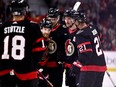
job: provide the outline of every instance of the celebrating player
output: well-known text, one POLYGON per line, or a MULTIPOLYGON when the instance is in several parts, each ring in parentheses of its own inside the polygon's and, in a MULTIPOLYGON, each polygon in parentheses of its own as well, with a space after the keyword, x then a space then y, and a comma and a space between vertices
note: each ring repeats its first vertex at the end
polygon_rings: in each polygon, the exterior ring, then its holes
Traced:
POLYGON ((76 33, 78 30, 75 24, 75 20, 73 18, 74 10, 70 9, 68 11, 67 9, 64 13, 64 19, 67 29, 67 30, 64 35, 65 39, 65 49, 66 57, 64 59, 64 65, 66 69, 66 85, 70 87, 77 87, 75 86, 79 84, 76 84, 76 78, 80 77, 79 76, 79 70, 78 73, 74 74, 73 72, 72 76, 69 72, 72 66, 73 62, 77 60, 78 58, 78 54, 76 50, 76 33))
MULTIPOLYGON (((14 73, 16 75, 18 83, 17 81, 17 83, 18 87, 38 87, 38 74, 36 70, 36 67, 39 60, 40 62, 43 53, 46 48, 45 48, 44 44, 44 40, 40 38, 42 38, 42 37, 38 24, 33 23, 33 22, 26 19, 26 13, 28 9, 27 4, 24 0, 13 0, 11 3, 10 7, 10 11, 12 16, 12 21, 9 21, 3 24, 0 28, 0 57, 1 55, 0 62, 0 77, 4 76, 7 74, 9 74, 9 71, 13 70, 15 72, 11 72, 14 73)), ((1 86, 4 87, 10 87, 10 84, 8 84, 2 79, 1 78, 2 83, 5 83, 1 86), (4 84, 6 85, 8 86, 4 86, 4 84)))
POLYGON ((48 56, 49 58, 46 64, 46 68, 49 75, 49 80, 53 83, 54 87, 60 87, 62 86, 63 76, 63 68, 61 62, 63 60, 64 50, 63 35, 64 28, 62 26, 59 22, 60 17, 59 10, 60 9, 54 8, 50 8, 48 11, 47 18, 52 21, 52 30, 50 35, 51 41, 50 39, 49 50, 49 54, 48 56))
POLYGON ((77 10, 79 11, 75 11, 74 20, 75 18, 75 23, 77 26, 79 30, 76 34, 77 45, 78 53, 78 61, 73 63, 72 72, 72 73, 76 71, 79 67, 81 72, 80 71, 79 83, 79 87, 102 87, 102 84, 105 71, 107 70, 106 65, 106 64, 103 51, 102 49, 101 42, 99 34, 99 32, 96 26, 92 25, 88 25, 86 22, 86 16, 84 11, 82 10, 77 10))

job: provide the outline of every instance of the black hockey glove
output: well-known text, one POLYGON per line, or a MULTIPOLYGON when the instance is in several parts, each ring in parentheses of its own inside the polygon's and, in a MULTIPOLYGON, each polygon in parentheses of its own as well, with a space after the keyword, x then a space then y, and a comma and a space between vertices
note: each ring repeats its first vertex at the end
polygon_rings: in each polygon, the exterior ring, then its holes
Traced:
POLYGON ((75 76, 79 74, 80 73, 80 69, 82 66, 80 62, 74 62, 72 66, 69 71, 69 76, 75 76))
POLYGON ((73 64, 69 71, 69 76, 72 76, 70 77, 74 76, 73 77, 75 76, 79 74, 80 72, 80 68, 74 65, 73 64))

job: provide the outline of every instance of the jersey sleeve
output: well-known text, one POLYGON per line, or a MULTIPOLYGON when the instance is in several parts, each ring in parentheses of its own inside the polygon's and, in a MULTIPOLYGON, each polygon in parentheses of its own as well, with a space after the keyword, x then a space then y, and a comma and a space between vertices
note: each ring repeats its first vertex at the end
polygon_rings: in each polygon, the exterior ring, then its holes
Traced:
POLYGON ((46 50, 45 43, 44 39, 39 28, 39 25, 36 24, 31 26, 33 26, 33 29, 35 29, 34 33, 33 31, 35 38, 32 48, 33 46, 32 50, 34 57, 37 62, 41 61, 44 51, 46 50))
POLYGON ((103 43, 104 42, 103 35, 98 27, 94 25, 95 26, 91 26, 96 29, 100 38, 101 43, 103 43))

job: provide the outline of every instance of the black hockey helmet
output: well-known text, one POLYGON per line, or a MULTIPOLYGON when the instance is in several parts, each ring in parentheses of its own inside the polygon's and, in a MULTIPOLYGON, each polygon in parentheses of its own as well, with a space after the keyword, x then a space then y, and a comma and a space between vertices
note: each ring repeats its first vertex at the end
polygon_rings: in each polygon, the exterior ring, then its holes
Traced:
POLYGON ((71 17, 71 10, 66 10, 63 15, 63 17, 71 17))
POLYGON ((47 28, 52 29, 52 24, 51 20, 50 20, 46 18, 44 18, 40 23, 40 29, 44 28, 43 27, 47 28))
POLYGON ((65 17, 73 17, 73 15, 75 11, 72 9, 68 9, 67 11, 66 9, 63 15, 65 17))
POLYGON ((13 15, 26 15, 26 14, 28 10, 29 6, 26 1, 22 0, 12 0, 10 5, 9 8, 10 6, 10 11, 12 14, 13 15))
POLYGON ((50 17, 55 18, 59 16, 60 15, 59 10, 60 9, 54 8, 50 8, 48 11, 48 15, 46 16, 50 17))
POLYGON ((86 22, 87 18, 84 10, 77 10, 79 11, 74 11, 74 13, 72 15, 74 19, 79 21, 80 22, 86 22))

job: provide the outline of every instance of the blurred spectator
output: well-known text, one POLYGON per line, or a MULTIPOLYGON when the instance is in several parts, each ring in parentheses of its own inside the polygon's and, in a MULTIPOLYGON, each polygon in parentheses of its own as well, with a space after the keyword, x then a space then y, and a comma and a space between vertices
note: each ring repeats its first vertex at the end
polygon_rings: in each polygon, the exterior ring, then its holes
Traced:
POLYGON ((4 2, 1 0, 0 1, 0 26, 4 20, 4 8, 5 10, 4 6, 4 2))
MULTIPOLYGON (((46 15, 47 13, 49 8, 51 7, 55 7, 59 8, 61 13, 63 13, 65 9, 73 8, 74 4, 78 1, 81 1, 82 2, 82 6, 87 10, 87 15, 88 19, 87 20, 92 24, 98 25, 98 26, 100 30, 103 34, 104 38, 104 45, 103 43, 104 50, 111 50, 109 51, 115 50, 116 52, 116 10, 115 12, 116 6, 116 0, 71 0, 73 1, 67 0, 33 0, 35 1, 31 0, 27 0, 31 9, 30 10, 35 12, 36 14, 41 16, 42 15, 46 15)), ((2 1, 0 0, 0 18, 1 20, 1 16, 3 19, 3 15, 1 15, 1 13, 4 13, 4 5, 2 1)), ((7 2, 11 0, 4 0, 6 5, 7 4, 9 3, 7 2)), ((6 19, 8 14, 9 13, 6 13, 6 19)), ((38 16, 37 17, 38 19, 38 16)))

